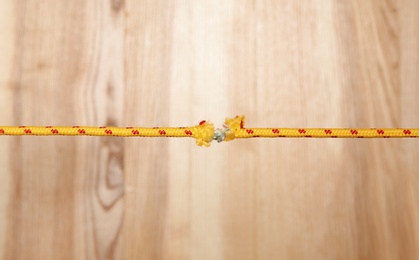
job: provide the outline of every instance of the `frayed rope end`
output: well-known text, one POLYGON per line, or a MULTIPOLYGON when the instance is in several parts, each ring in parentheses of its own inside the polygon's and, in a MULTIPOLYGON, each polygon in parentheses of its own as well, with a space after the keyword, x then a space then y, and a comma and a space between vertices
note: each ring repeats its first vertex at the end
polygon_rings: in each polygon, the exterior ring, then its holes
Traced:
POLYGON ((219 143, 225 141, 230 141, 236 138, 235 134, 237 130, 244 128, 245 116, 237 116, 233 118, 226 118, 225 123, 222 128, 218 128, 214 130, 213 124, 203 121, 197 126, 195 126, 194 136, 196 140, 197 146, 204 146, 209 147, 212 140, 216 140, 219 143))
POLYGON ((196 140, 196 144, 199 146, 204 146, 209 147, 212 140, 213 140, 214 134, 214 128, 213 124, 205 121, 201 121, 199 125, 195 126, 194 137, 196 140))
POLYGON ((217 141, 219 143, 225 141, 230 141, 235 139, 236 138, 235 134, 237 130, 242 129, 244 126, 245 117, 243 116, 237 116, 234 118, 226 118, 225 123, 222 128, 218 128, 215 130, 214 137, 213 139, 217 141))

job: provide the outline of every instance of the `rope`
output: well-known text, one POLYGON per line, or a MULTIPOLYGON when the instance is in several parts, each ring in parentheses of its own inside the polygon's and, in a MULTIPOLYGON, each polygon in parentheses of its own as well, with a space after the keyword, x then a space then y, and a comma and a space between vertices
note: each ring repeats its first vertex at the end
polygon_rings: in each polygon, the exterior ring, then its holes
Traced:
POLYGON ((266 138, 287 137, 310 138, 411 138, 415 138, 419 137, 419 129, 409 128, 244 128, 244 116, 237 116, 234 118, 227 118, 222 128, 214 129, 214 125, 202 120, 199 125, 188 127, 155 127, 151 128, 137 127, 110 127, 106 126, 100 127, 78 126, 0 126, 0 135, 22 136, 26 135, 47 136, 55 135, 74 136, 109 136, 132 137, 194 137, 198 146, 210 146, 212 139, 218 142, 229 141, 239 138, 254 138, 259 137, 266 138))

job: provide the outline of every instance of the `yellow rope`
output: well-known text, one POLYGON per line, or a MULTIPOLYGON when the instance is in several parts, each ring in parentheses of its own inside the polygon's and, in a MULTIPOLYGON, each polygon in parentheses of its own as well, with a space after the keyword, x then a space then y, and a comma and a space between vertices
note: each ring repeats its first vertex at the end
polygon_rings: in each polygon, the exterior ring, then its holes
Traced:
POLYGON ((415 137, 419 137, 419 129, 409 128, 244 128, 244 116, 238 116, 232 119, 226 119, 226 124, 229 128, 230 134, 226 137, 225 141, 228 141, 237 138, 268 137, 268 138, 277 137, 302 137, 325 138, 396 138, 415 137))
POLYGON ((209 146, 214 134, 214 128, 212 124, 205 121, 202 121, 199 125, 188 127, 155 127, 151 128, 137 127, 107 127, 71 126, 0 126, 0 135, 4 135, 21 136, 25 135, 48 136, 54 135, 77 136, 87 135, 88 136, 109 136, 132 137, 194 137, 198 146, 209 146))
POLYGON ((0 135, 10 135, 14 136, 31 135, 47 136, 54 135, 78 136, 82 135, 95 136, 145 137, 194 137, 198 146, 209 146, 213 139, 219 142, 233 140, 237 138, 250 138, 263 137, 267 138, 284 137, 343 138, 396 138, 419 137, 419 129, 409 128, 244 128, 244 116, 238 116, 234 118, 227 118, 223 127, 215 130, 213 124, 203 121, 199 125, 188 127, 155 127, 151 128, 137 127, 112 127, 64 126, 0 126, 0 135))

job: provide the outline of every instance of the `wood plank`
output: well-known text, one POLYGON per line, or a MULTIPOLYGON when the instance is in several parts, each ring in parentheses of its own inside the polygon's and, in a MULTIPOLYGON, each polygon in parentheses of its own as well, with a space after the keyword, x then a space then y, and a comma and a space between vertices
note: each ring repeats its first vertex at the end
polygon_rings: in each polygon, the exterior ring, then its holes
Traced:
MULTIPOLYGON (((193 125, 206 118, 219 126, 226 116, 245 114, 249 127, 419 127, 419 4, 417 0, 351 1, 232 0, 228 1, 144 0, 75 1, 28 0, 0 2, 0 124, 156 126, 176 126, 193 125)), ((5 259, 376 259, 416 259, 419 255, 419 174, 417 167, 419 149, 417 140, 253 139, 214 144, 208 149, 197 147, 192 139, 176 139, 65 137, 0 137, 0 255, 5 259)))
MULTIPOLYGON (((13 105, 12 101, 13 93, 13 57, 15 54, 15 40, 16 34, 15 25, 14 10, 15 6, 13 2, 0 2, 0 51, 0 59, 2 63, 0 67, 0 116, 1 124, 14 124, 12 110, 13 105)), ((2 140, 0 147, 0 177, 1 175, 0 187, 0 255, 4 255, 5 250, 5 245, 7 240, 6 231, 8 224, 8 202, 11 194, 11 174, 10 161, 12 157, 10 151, 11 139, 7 140, 2 140)))

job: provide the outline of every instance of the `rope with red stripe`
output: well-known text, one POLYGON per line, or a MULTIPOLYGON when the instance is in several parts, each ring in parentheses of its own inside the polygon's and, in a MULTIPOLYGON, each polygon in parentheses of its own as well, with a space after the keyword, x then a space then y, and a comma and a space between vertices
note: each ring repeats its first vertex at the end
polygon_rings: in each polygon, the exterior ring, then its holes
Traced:
POLYGON ((287 137, 310 138, 378 138, 415 138, 419 137, 419 129, 411 128, 244 128, 244 116, 237 116, 234 118, 227 118, 222 128, 214 129, 214 125, 202 120, 199 125, 188 127, 155 127, 151 128, 137 127, 110 127, 106 126, 100 127, 76 126, 0 126, 0 135, 22 136, 26 135, 49 136, 54 135, 77 136, 109 136, 132 137, 194 137, 198 146, 209 146, 212 140, 216 140, 217 142, 230 141, 239 138, 254 138, 258 137, 267 138, 287 137))

